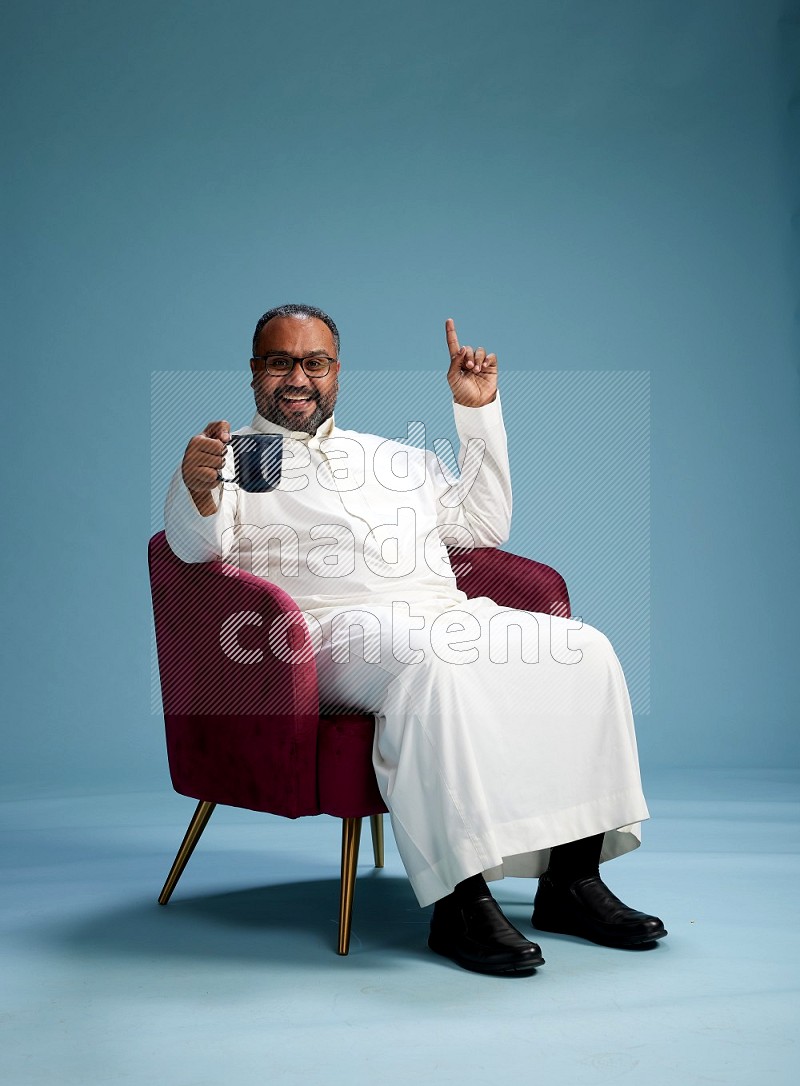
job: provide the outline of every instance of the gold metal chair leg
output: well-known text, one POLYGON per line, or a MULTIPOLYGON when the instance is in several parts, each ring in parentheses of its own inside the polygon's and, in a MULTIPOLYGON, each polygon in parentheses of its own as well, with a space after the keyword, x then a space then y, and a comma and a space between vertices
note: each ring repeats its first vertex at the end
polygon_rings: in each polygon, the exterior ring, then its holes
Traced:
POLYGON ((347 955, 349 951, 353 902, 362 820, 362 818, 344 818, 342 828, 341 882, 338 942, 338 954, 347 955))
POLYGON ((158 899, 159 904, 166 905, 190 857, 212 814, 216 804, 208 801, 200 801, 196 809, 158 899))
POLYGON ((375 814, 370 817, 371 834, 373 847, 374 865, 377 868, 384 868, 384 833, 383 814, 375 814))

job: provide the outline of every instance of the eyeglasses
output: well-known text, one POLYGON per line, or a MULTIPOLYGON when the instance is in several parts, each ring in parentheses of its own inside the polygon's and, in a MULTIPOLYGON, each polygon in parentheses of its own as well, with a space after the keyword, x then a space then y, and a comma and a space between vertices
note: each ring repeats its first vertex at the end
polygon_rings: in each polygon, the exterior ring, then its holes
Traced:
POLYGON ((315 354, 303 357, 296 357, 281 353, 271 353, 264 356, 254 356, 252 361, 260 364, 255 367, 256 370, 263 371, 272 376, 286 376, 293 372, 295 364, 300 364, 305 374, 312 378, 322 378, 328 374, 331 366, 337 360, 323 354, 315 354))

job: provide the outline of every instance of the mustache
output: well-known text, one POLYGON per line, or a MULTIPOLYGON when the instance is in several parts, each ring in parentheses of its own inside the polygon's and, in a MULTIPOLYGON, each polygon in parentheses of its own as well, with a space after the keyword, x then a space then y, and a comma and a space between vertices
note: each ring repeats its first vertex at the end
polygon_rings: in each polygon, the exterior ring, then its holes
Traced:
POLYGON ((275 399, 280 399, 284 394, 308 395, 318 402, 320 398, 320 394, 318 390, 308 387, 286 386, 272 394, 275 399))

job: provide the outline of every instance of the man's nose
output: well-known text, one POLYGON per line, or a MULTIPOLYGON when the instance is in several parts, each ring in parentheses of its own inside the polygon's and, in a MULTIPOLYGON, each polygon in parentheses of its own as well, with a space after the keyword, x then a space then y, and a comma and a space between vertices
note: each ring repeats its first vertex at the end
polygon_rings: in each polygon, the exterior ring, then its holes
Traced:
POLYGON ((284 375, 283 380, 288 384, 293 384, 297 382, 308 387, 312 387, 312 381, 305 372, 301 360, 295 358, 292 368, 288 374, 284 375))

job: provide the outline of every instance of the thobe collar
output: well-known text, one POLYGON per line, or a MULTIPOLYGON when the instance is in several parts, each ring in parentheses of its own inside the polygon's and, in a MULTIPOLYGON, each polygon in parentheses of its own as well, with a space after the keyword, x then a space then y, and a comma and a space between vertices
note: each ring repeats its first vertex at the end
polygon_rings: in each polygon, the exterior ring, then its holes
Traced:
POLYGON ((293 439, 303 442, 307 442, 310 448, 319 448, 320 441, 332 436, 335 426, 333 414, 319 426, 316 433, 312 435, 304 431, 294 431, 278 425, 256 413, 251 424, 251 428, 262 433, 279 434, 284 437, 293 439))

